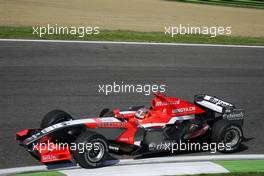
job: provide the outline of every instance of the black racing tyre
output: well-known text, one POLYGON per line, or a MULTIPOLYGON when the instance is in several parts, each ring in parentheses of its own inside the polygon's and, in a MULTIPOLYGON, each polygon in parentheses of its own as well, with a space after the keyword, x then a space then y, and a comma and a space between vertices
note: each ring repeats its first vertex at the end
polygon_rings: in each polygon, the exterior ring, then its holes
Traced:
POLYGON ((96 168, 102 166, 104 162, 108 157, 108 144, 106 139, 102 136, 96 133, 88 131, 82 133, 82 134, 78 136, 74 144, 76 146, 75 150, 72 151, 73 157, 75 160, 81 167, 86 168, 96 168), (84 146, 83 148, 79 146, 84 146))
POLYGON ((61 122, 73 120, 73 118, 67 113, 61 110, 53 110, 51 111, 45 115, 41 122, 40 128, 46 128, 57 123, 60 123, 61 122))
POLYGON ((228 123, 227 121, 223 120, 219 120, 213 125, 211 137, 211 142, 215 143, 218 145, 217 148, 218 151, 224 153, 229 153, 236 152, 239 148, 243 138, 243 132, 241 128, 242 127, 238 125, 233 123, 228 123), (221 148, 220 146, 221 143, 221 148), (224 143, 224 148, 223 146, 224 143))

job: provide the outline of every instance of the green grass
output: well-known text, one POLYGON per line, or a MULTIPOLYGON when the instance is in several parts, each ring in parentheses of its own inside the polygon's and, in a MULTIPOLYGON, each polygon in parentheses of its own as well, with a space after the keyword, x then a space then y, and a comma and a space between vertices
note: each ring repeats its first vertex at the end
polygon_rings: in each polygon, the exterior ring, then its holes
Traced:
POLYGON ((264 172, 264 160, 236 160, 234 161, 215 161, 215 163, 219 164, 226 168, 227 169, 232 172, 264 172))
POLYGON ((45 35, 40 38, 38 35, 32 35, 33 31, 31 27, 0 27, 0 38, 5 39, 13 38, 14 39, 36 39, 59 40, 77 40, 96 41, 94 40, 101 41, 128 41, 151 42, 157 42, 180 43, 189 43, 212 44, 232 44, 237 45, 235 44, 244 45, 264 45, 264 37, 246 37, 224 36, 218 36, 213 38, 207 35, 179 35, 172 37, 166 35, 162 32, 145 32, 123 31, 112 31, 106 30, 100 31, 100 34, 96 35, 87 35, 81 38, 76 35, 45 35))
POLYGON ((166 0, 169 1, 176 1, 183 2, 196 3, 205 4, 216 5, 229 6, 238 7, 253 8, 264 9, 264 1, 262 0, 166 0))
POLYGON ((264 176, 264 172, 241 172, 243 173, 239 172, 235 172, 237 173, 230 173, 214 174, 205 174, 193 175, 196 176, 264 176))
POLYGON ((57 171, 48 171, 44 172, 33 172, 25 173, 10 175, 13 176, 65 176, 65 175, 57 171))

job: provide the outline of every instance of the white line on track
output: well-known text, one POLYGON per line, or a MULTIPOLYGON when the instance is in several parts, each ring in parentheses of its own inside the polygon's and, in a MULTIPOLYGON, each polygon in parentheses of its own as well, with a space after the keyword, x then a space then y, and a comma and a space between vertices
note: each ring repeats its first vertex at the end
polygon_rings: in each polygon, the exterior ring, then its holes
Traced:
MULTIPOLYGON (((149 165, 167 163, 174 163, 195 162, 203 162, 219 160, 264 160, 264 154, 257 154, 239 155, 235 155, 231 154, 233 155, 215 155, 195 156, 184 156, 164 157, 149 158, 143 159, 136 159, 138 160, 130 159, 124 159, 119 161, 114 161, 115 165, 114 166, 124 166, 143 165, 141 164, 149 165)), ((53 169, 49 168, 48 167, 43 165, 41 166, 37 166, 21 167, 4 169, 0 169, 0 175, 5 174, 17 173, 24 172, 35 171, 56 170, 61 169, 65 169, 65 168, 69 170, 72 169, 79 169, 79 167, 71 165, 53 165, 53 169)), ((107 166, 111 168, 114 167, 112 166, 107 166)), ((112 162, 110 160, 110 162, 108 164, 112 162)))
POLYGON ((47 170, 46 166, 29 166, 27 167, 19 167, 15 168, 1 169, 0 171, 0 175, 4 174, 3 175, 15 173, 25 172, 38 171, 42 171, 47 170))
POLYGON ((11 42, 34 42, 53 43, 71 43, 90 44, 118 44, 137 45, 147 45, 174 46, 190 46, 209 47, 225 47, 244 48, 264 48, 264 46, 259 46, 241 45, 230 45, 212 44, 200 44, 182 43, 167 43, 149 42, 124 42, 106 41, 86 41, 68 40, 40 40, 22 39, 0 39, 0 41, 11 42))

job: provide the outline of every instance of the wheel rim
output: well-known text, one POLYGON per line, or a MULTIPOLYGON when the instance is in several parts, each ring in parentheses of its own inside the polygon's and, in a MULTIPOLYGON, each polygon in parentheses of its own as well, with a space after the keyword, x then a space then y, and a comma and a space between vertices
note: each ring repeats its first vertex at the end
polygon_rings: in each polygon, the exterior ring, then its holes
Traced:
POLYGON ((227 144, 228 144, 232 147, 236 146, 238 143, 240 139, 240 137, 239 132, 235 129, 231 129, 228 131, 227 132, 224 137, 224 143, 227 144))
POLYGON ((103 158, 105 151, 105 149, 104 144, 103 144, 100 142, 95 142, 91 144, 93 145, 92 149, 88 150, 86 153, 86 157, 89 161, 93 162, 97 162, 99 161, 103 158), (97 147, 94 147, 95 146, 97 147))

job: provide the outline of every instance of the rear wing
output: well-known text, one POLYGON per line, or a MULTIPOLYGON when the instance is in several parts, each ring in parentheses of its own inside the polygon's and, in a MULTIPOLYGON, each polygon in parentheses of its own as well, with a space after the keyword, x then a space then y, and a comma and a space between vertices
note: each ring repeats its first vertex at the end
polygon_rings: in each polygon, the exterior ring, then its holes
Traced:
POLYGON ((232 104, 228 102, 222 100, 216 97, 208 95, 202 94, 198 95, 195 95, 194 100, 195 103, 201 106, 211 110, 215 112, 220 113, 224 119, 231 120, 237 120, 244 119, 244 115, 245 113, 243 109, 238 109, 232 104))
POLYGON ((232 104, 219 99, 213 96, 205 95, 195 95, 195 103, 219 113, 223 113, 225 109, 231 109, 236 107, 232 104))

